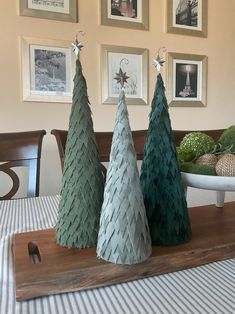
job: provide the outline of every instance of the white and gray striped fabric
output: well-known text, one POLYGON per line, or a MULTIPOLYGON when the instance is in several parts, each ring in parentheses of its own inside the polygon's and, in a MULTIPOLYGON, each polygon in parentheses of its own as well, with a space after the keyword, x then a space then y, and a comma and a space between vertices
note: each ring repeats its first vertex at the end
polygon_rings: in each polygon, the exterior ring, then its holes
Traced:
POLYGON ((101 288, 40 298, 22 302, 15 302, 12 244, 13 233, 49 228, 55 225, 59 196, 53 196, 4 201, 0 201, 0 314, 71 314, 156 314, 160 313, 171 314, 211 313, 226 314, 235 313, 235 259, 212 263, 207 265, 173 273, 101 288))

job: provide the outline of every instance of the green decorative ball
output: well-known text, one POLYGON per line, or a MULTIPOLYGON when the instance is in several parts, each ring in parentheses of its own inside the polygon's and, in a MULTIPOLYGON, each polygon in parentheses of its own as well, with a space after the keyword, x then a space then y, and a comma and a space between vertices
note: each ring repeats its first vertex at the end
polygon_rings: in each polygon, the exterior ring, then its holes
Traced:
POLYGON ((186 134, 182 140, 180 144, 180 148, 183 152, 187 153, 194 154, 195 158, 196 159, 204 154, 212 152, 215 146, 215 142, 214 142, 213 138, 204 133, 200 132, 191 132, 187 134, 186 134))

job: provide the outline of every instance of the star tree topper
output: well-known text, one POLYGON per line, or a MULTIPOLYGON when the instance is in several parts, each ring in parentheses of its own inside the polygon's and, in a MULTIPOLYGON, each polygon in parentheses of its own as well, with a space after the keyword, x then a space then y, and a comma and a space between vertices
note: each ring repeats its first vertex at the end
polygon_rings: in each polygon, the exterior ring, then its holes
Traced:
MULTIPOLYGON (((74 43, 72 43, 73 51, 76 55, 77 57, 83 47, 83 44, 82 46, 81 42, 78 41, 78 35, 77 33, 76 38, 74 43)), ((78 32, 82 34, 83 37, 85 34, 83 31, 80 31, 78 32)))
POLYGON ((163 52, 166 52, 166 47, 162 47, 160 48, 159 48, 157 57, 154 60, 153 58, 153 63, 155 67, 156 67, 158 72, 160 72, 161 68, 165 62, 165 60, 164 59, 160 57, 159 53, 162 48, 163 52))

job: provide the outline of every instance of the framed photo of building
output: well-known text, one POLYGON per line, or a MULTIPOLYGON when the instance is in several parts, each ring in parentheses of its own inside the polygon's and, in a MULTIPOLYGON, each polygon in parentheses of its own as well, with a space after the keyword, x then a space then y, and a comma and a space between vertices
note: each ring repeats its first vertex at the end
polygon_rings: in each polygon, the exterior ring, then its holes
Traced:
POLYGON ((102 45, 101 50, 102 88, 102 104, 113 104, 117 105, 121 89, 121 85, 114 79, 121 68, 128 78, 127 79, 127 83, 124 84, 124 88, 125 92, 127 105, 146 105, 148 96, 147 88, 148 86, 148 50, 143 48, 123 47, 116 46, 102 45))
POLYGON ((19 0, 20 15, 25 16, 40 18, 57 20, 69 22, 78 22, 78 6, 77 4, 78 0, 19 0))
POLYGON ((75 69, 75 61, 76 57, 71 48, 71 43, 66 41, 49 40, 28 38, 21 38, 22 64, 21 68, 22 78, 22 96, 24 101, 55 102, 72 103, 72 98, 73 80, 75 69))
POLYGON ((207 37, 207 14, 208 0, 167 0, 167 32, 172 33, 186 35, 196 36, 203 37, 207 37))
POLYGON ((110 26, 130 28, 146 30, 150 29, 149 28, 149 0, 100 0, 101 6, 100 4, 101 18, 101 24, 110 26))
POLYGON ((168 88, 169 104, 170 106, 191 107, 199 107, 206 106, 206 95, 207 73, 207 57, 203 55, 196 55, 176 53, 170 52, 168 55, 168 88))

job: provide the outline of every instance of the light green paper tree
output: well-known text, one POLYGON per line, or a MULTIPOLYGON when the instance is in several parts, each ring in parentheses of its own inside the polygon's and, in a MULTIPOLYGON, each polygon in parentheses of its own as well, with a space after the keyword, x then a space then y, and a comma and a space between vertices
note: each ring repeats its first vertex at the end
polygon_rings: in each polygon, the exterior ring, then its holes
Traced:
POLYGON ((71 247, 82 248, 95 246, 97 242, 100 214, 103 198, 103 180, 94 131, 89 102, 87 94, 87 87, 85 79, 82 73, 82 67, 78 58, 76 61, 76 72, 74 80, 73 98, 66 147, 62 185, 61 198, 58 211, 58 219, 56 227, 56 239, 58 244, 67 247, 71 247))
POLYGON ((134 264, 139 263, 147 259, 151 253, 151 243, 145 208, 144 206, 143 197, 140 186, 139 175, 137 167, 136 154, 133 143, 132 135, 129 123, 124 91, 122 90, 120 96, 112 142, 109 168, 108 166, 107 176, 104 194, 104 200, 101 212, 100 227, 97 246, 97 256, 107 261, 118 264, 134 264))
POLYGON ((174 245, 186 242, 191 238, 191 230, 184 190, 181 178, 173 136, 164 86, 160 73, 157 77, 157 81, 154 96, 152 102, 152 109, 150 115, 150 119, 146 142, 144 149, 144 154, 140 178, 152 241, 153 245, 174 245))

